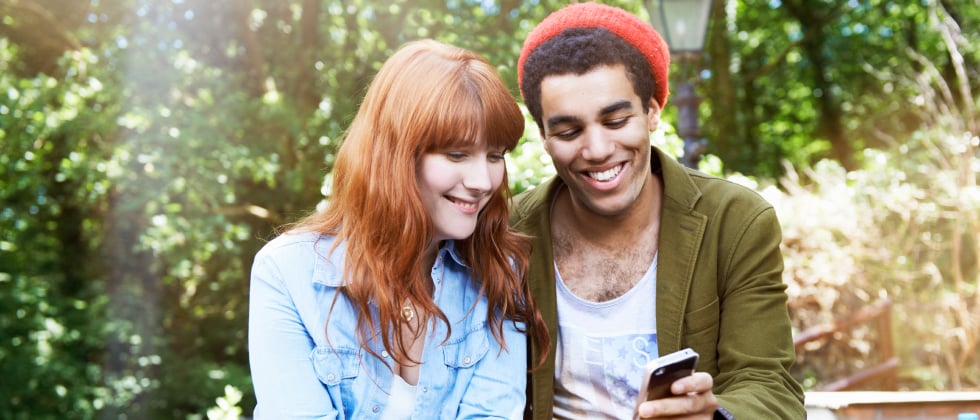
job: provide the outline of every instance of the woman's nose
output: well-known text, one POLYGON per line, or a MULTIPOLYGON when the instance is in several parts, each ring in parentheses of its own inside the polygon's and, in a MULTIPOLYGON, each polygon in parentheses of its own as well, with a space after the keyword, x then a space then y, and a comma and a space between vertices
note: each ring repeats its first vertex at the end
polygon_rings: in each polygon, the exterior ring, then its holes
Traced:
POLYGON ((470 190, 481 192, 481 193, 489 191, 492 187, 491 175, 489 166, 485 159, 474 159, 473 164, 468 167, 463 179, 463 186, 470 190))

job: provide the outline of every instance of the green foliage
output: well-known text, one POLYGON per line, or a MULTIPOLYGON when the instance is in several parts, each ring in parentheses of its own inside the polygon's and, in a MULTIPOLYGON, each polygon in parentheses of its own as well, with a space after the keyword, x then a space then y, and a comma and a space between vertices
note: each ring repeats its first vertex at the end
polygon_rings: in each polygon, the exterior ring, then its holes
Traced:
POLYGON ((86 264, 86 257, 92 255, 96 244, 84 239, 99 228, 101 222, 97 216, 98 183, 92 182, 96 170, 89 158, 101 153, 91 141, 73 135, 72 130, 94 123, 82 110, 108 95, 97 78, 79 74, 78 67, 91 62, 92 56, 86 51, 77 51, 69 67, 74 71, 62 81, 42 75, 32 78, 17 78, 8 70, 15 66, 19 49, 0 38, 0 202, 4 203, 0 216, 0 306, 8 309, 0 313, 0 328, 4 344, 0 348, 0 363, 5 379, 0 386, 0 414, 7 418, 37 418, 34 407, 47 407, 48 413, 77 412, 86 417, 99 410, 98 397, 105 390, 97 385, 102 372, 100 351, 105 333, 102 322, 107 303, 103 285, 96 281, 99 264, 86 264))
POLYGON ((522 103, 521 110, 525 117, 525 130, 524 137, 515 149, 507 156, 507 170, 510 187, 514 195, 533 188, 556 174, 550 158, 544 148, 538 127, 522 103))
POLYGON ((706 100, 702 110, 711 153, 717 154, 731 171, 775 178, 783 172, 782 160, 809 166, 826 157, 842 162, 847 169, 857 169, 862 158, 861 149, 888 147, 887 140, 921 128, 924 122, 908 106, 922 101, 917 85, 905 77, 922 69, 924 62, 933 64, 949 79, 954 78, 954 68, 962 58, 964 74, 959 78, 967 82, 973 92, 980 88, 980 58, 976 48, 964 48, 980 37, 980 10, 962 1, 940 2, 898 2, 887 0, 854 2, 785 0, 781 1, 742 0, 729 7, 716 6, 714 18, 726 22, 710 40, 719 47, 710 49, 702 83, 706 100), (959 52, 946 39, 953 39, 962 46, 959 52))

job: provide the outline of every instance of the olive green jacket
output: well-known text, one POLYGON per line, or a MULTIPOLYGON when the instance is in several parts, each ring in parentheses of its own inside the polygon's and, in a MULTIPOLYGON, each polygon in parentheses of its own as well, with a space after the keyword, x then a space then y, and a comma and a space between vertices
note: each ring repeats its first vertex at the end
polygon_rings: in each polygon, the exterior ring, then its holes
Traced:
MULTIPOLYGON (((654 147, 651 156, 653 171, 662 177, 664 185, 656 290, 656 323, 660 355, 689 346, 700 354, 698 369, 713 375, 715 392, 721 407, 739 419, 805 419, 802 387, 789 373, 795 358, 785 287, 782 279, 781 230, 773 207, 752 190, 728 181, 690 170, 654 147)), ((510 222, 514 228, 532 236, 530 271, 531 291, 548 325, 552 343, 557 342, 557 306, 549 205, 561 181, 555 178, 514 198, 510 222)), ((552 419, 555 349, 553 344, 545 365, 528 376, 528 405, 533 419, 552 419)), ((531 348, 530 361, 538 361, 539 348, 531 348)))

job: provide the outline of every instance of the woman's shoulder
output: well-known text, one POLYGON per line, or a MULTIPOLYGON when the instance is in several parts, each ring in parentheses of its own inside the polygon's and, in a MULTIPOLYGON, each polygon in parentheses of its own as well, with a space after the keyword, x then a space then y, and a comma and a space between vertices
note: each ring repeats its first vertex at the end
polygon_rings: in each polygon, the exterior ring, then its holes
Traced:
POLYGON ((343 263, 343 243, 335 244, 336 237, 318 232, 300 231, 290 231, 280 235, 264 245, 256 255, 254 264, 271 264, 288 279, 303 278, 322 284, 333 285, 339 277, 339 269, 343 263))
POLYGON ((334 243, 335 237, 318 232, 310 231, 287 231, 277 236, 262 247, 258 253, 260 256, 267 255, 280 255, 285 254, 311 252, 315 249, 321 248, 323 244, 330 246, 334 243))

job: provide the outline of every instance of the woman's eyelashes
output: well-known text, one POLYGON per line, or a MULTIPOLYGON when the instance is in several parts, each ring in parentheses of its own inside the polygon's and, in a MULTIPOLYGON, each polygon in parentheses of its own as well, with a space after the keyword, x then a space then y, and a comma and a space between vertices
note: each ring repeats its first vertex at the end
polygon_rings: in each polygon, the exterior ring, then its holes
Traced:
POLYGON ((485 154, 488 161, 494 163, 502 161, 505 159, 506 153, 502 151, 479 152, 467 151, 448 151, 443 153, 450 161, 461 162, 478 155, 485 154))

